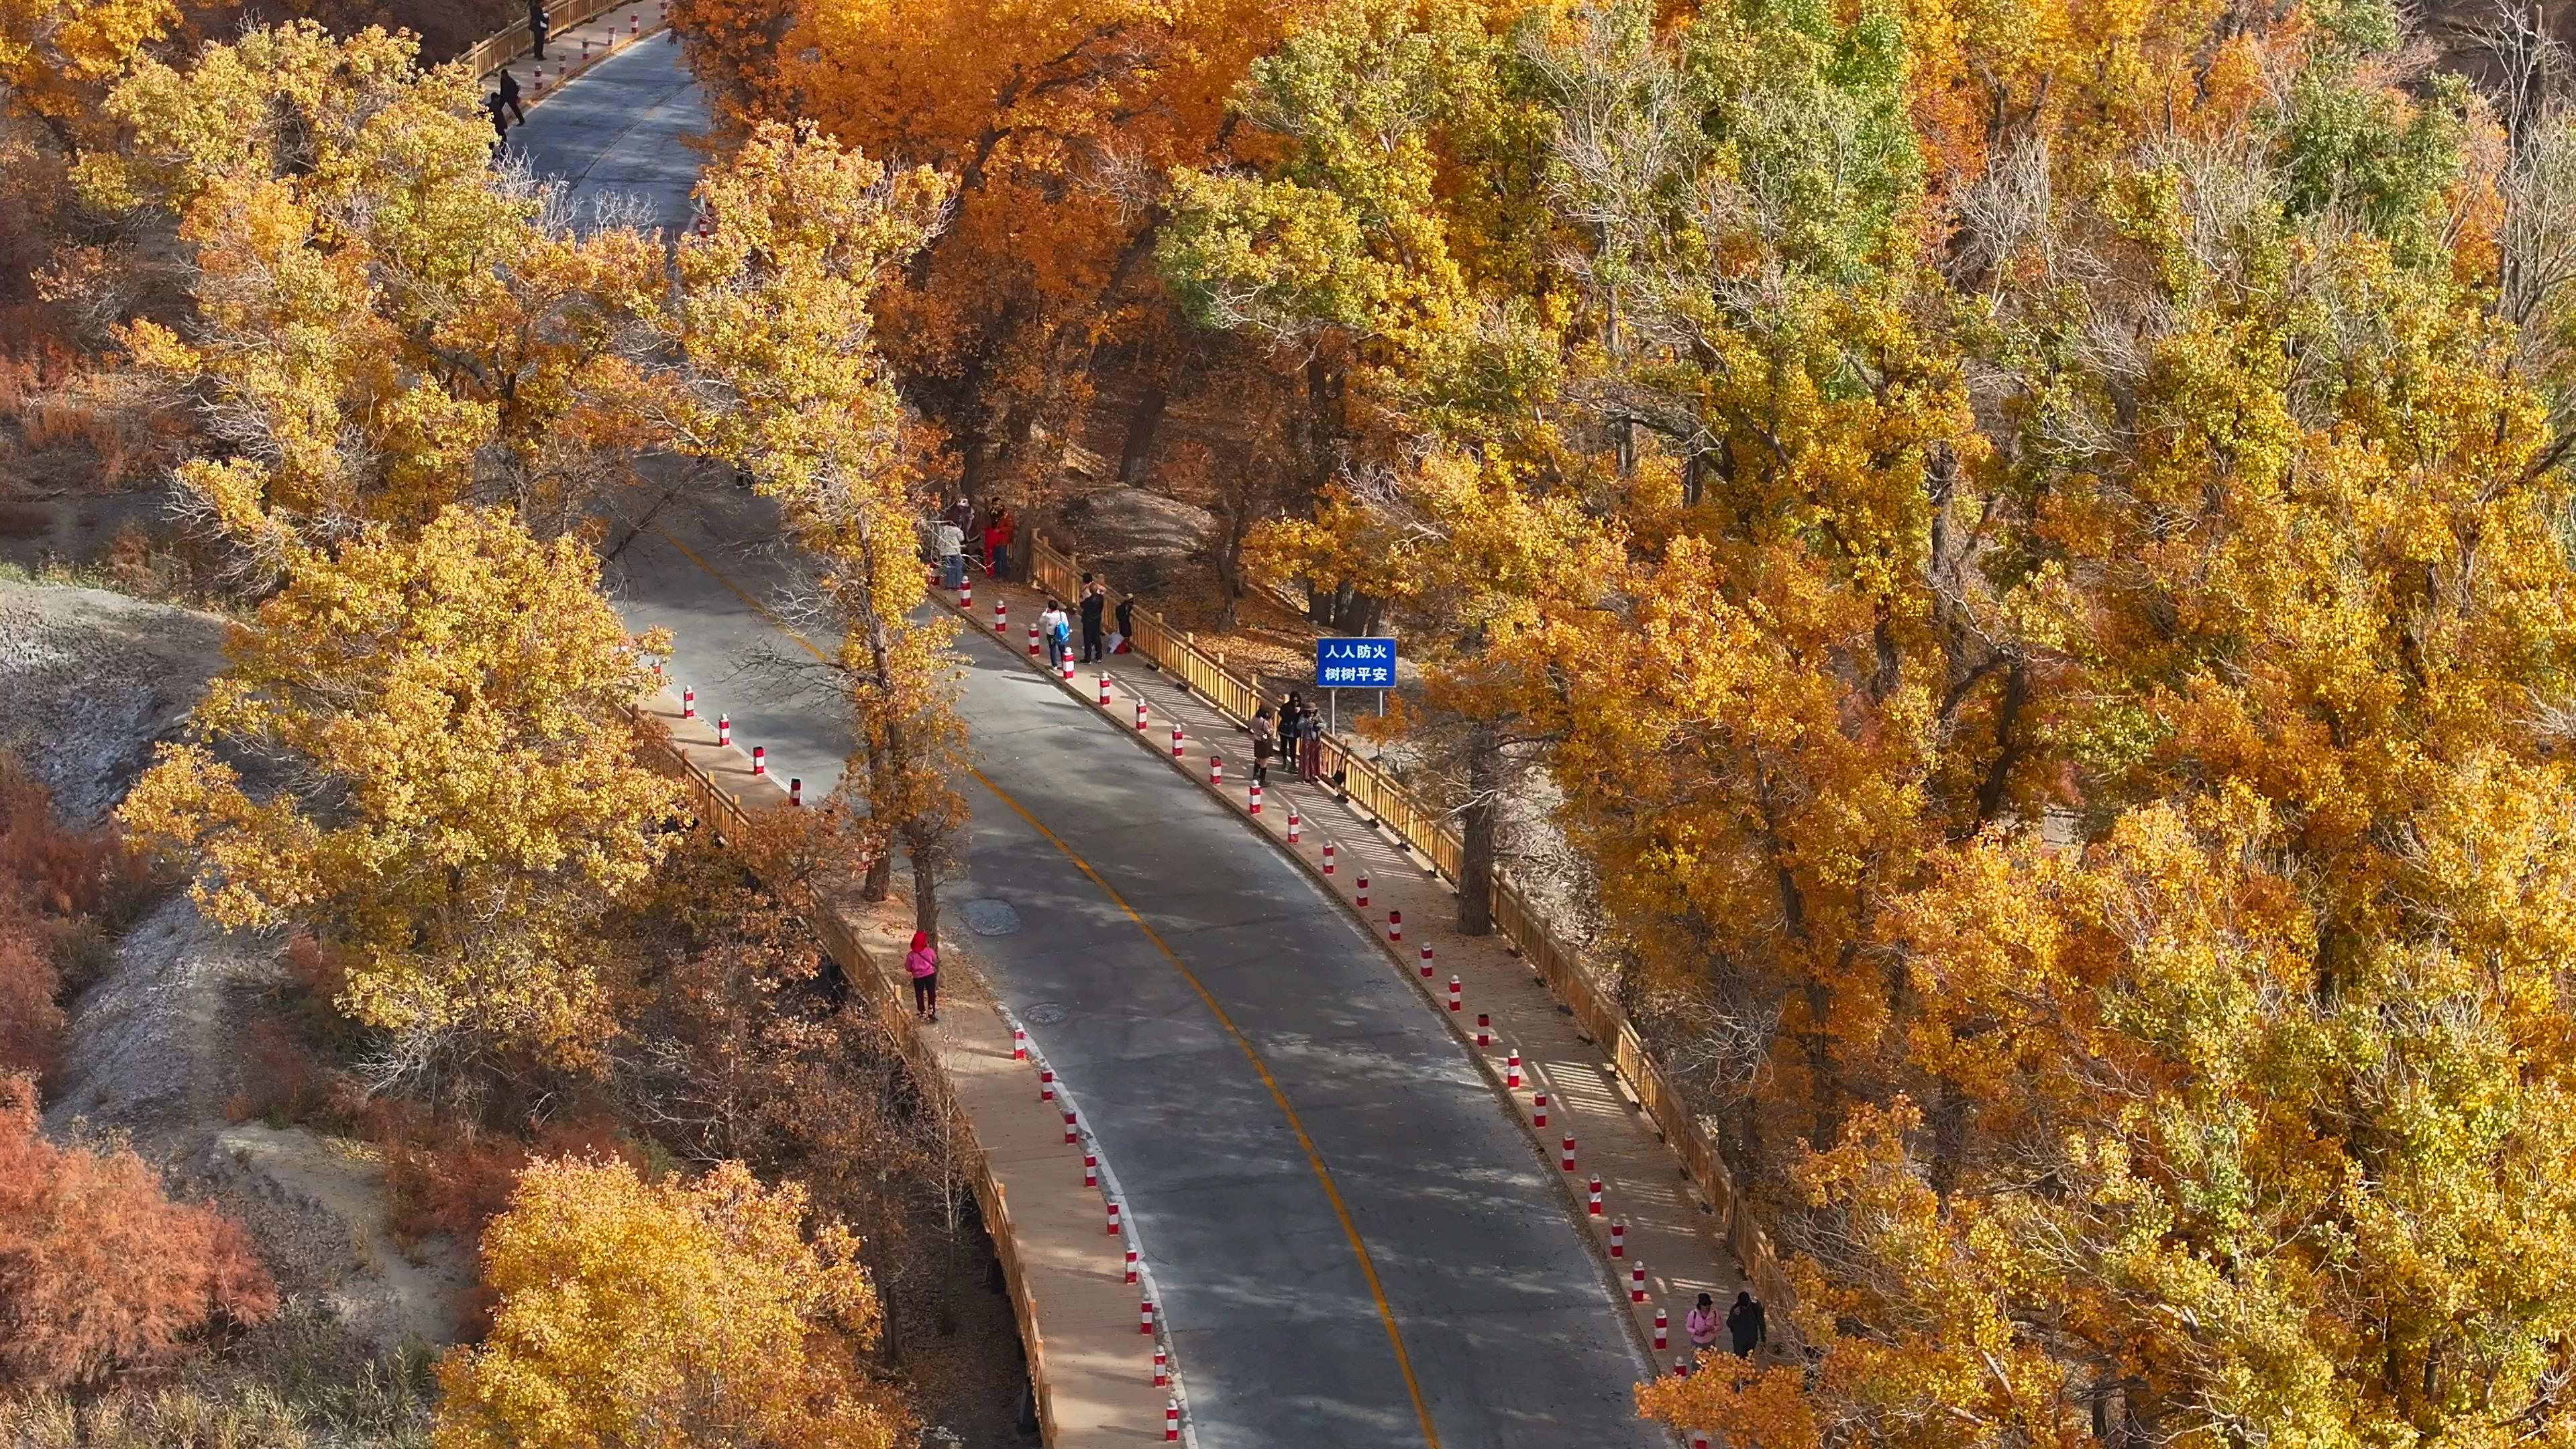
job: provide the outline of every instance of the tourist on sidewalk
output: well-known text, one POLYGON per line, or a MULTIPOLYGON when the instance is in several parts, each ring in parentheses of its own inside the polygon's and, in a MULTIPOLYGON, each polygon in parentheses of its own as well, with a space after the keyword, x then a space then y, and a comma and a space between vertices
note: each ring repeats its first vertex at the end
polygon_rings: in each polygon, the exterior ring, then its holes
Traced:
POLYGON ((937 550, 941 560, 943 586, 953 590, 962 586, 964 581, 965 560, 963 552, 963 530, 943 517, 936 528, 937 550))
POLYGON ((1105 586, 1092 574, 1085 572, 1079 606, 1082 622, 1083 652, 1079 663, 1093 663, 1104 659, 1107 652, 1103 643, 1103 617, 1107 602, 1105 586))
POLYGON ((916 1016, 933 1023, 937 1022, 937 951, 925 932, 916 931, 904 964, 912 980, 916 1016))
POLYGON ((1257 708, 1250 726, 1254 758, 1253 783, 1266 785, 1268 764, 1276 748, 1276 725, 1271 708, 1265 703, 1257 708))
POLYGON ((497 91, 487 95, 484 107, 494 126, 495 137, 491 150, 492 161, 498 163, 504 154, 509 123, 501 95, 497 91))
POLYGON ((1686 1316, 1684 1327, 1695 1356, 1714 1347, 1719 1333, 1720 1319, 1711 1295, 1702 1292, 1697 1298, 1697 1303, 1686 1316))
POLYGON ((530 0, 528 8, 529 26, 533 47, 533 58, 541 63, 545 58, 545 47, 550 35, 550 15, 540 0, 530 0))
POLYGON ((988 516, 981 534, 983 567, 988 579, 993 578, 1000 558, 1005 549, 1007 537, 1005 532, 1007 513, 997 506, 988 516))
POLYGON ((505 66, 498 74, 499 99, 515 117, 519 124, 524 125, 525 119, 521 87, 510 70, 505 66))
POLYGON ((1320 783, 1322 776, 1322 741, 1324 729, 1322 719, 1318 712, 1308 709, 1300 720, 1297 744, 1298 752, 1298 774, 1308 783, 1320 783))
POLYGON ((1048 662, 1051 669, 1059 670, 1070 647, 1070 619, 1057 601, 1051 598, 1046 601, 1038 620, 1040 631, 1046 645, 1048 662))
POLYGON ((1113 652, 1120 653, 1130 652, 1134 646, 1134 618, 1135 599, 1131 597, 1120 599, 1115 610, 1117 624, 1118 642, 1113 652))
POLYGON ((967 497, 961 495, 956 498, 943 515, 944 520, 958 528, 962 534, 972 527, 973 509, 971 502, 967 497))
POLYGON ((1764 1307, 1748 1292, 1739 1292, 1738 1298, 1725 1317, 1733 1350, 1738 1356, 1749 1359, 1767 1336, 1764 1307))

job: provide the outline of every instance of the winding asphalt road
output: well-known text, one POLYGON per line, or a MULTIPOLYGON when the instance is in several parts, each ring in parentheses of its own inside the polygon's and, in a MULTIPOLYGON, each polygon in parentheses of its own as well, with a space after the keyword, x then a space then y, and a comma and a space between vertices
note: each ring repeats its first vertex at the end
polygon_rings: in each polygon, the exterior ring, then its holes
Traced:
MULTIPOLYGON (((1030 1028, 1091 1119, 1155 1270, 1198 1441, 1209 1448, 1419 1445, 1564 1449, 1665 1443, 1634 1418, 1629 1389, 1645 1373, 1609 1284, 1564 1209, 1536 1149, 1380 949, 1305 876, 1212 800, 977 631, 968 631, 962 704, 977 751, 969 860, 948 896, 994 932, 973 940, 992 987, 1030 1028)), ((678 492, 614 556, 610 579, 632 624, 674 629, 674 681, 695 685, 703 712, 729 714, 739 742, 766 744, 773 769, 818 793, 837 778, 848 735, 835 708, 787 674, 807 650, 773 615, 793 565, 762 502, 720 487, 678 492)), ((671 46, 648 42, 595 68, 513 134, 536 164, 592 193, 634 184, 674 227, 691 214, 668 184, 683 147, 668 118, 703 112, 671 46)))

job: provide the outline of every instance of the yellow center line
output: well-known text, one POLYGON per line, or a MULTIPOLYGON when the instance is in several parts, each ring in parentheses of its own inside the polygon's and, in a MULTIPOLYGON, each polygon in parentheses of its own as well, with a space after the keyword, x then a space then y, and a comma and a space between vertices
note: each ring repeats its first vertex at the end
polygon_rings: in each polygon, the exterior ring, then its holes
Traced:
MULTIPOLYGON (((1336 1215, 1367 1282, 1416 1413, 1428 1449, 1441 1449, 1441 1443, 1376 1266, 1333 1176, 1296 1109, 1253 1044, 1201 980, 1141 914, 1093 866, 1017 800, 973 766, 968 773, 1072 863, 1140 930, 1193 990, 1250 1063, 1288 1123, 1336 1215)), ((653 531, 819 661, 826 657, 809 641, 778 619, 769 609, 682 542, 657 527, 653 531)))

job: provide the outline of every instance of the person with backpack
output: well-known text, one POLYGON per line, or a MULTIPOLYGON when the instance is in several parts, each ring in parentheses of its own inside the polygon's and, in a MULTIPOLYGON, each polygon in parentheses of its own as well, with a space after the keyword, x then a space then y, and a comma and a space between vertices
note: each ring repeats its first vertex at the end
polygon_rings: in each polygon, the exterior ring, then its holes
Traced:
POLYGON ((1719 1331, 1720 1320, 1711 1295, 1702 1292, 1697 1298, 1696 1304, 1686 1315, 1684 1329, 1695 1356, 1715 1346, 1719 1331))
POLYGON ((912 982, 917 1017, 935 1024, 937 1020, 937 952, 926 933, 918 930, 913 934, 910 949, 905 959, 905 965, 912 982))
POLYGON ((1051 670, 1060 668, 1070 648, 1070 619, 1058 602, 1050 597, 1046 602, 1038 621, 1042 637, 1046 644, 1048 664, 1051 670))

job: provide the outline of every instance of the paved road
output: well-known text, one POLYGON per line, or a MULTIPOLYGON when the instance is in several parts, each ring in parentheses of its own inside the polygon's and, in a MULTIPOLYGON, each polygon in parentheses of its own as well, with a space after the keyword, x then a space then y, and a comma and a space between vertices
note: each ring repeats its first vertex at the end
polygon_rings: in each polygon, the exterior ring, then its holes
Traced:
MULTIPOLYGON (((1198 1441, 1208 1449, 1429 1444, 1541 1449, 1662 1443, 1633 1417, 1628 1390, 1643 1371, 1618 1305, 1526 1137, 1375 944, 1301 873, 1205 795, 977 634, 962 646, 965 712, 977 750, 969 860, 949 899, 1006 904, 1018 928, 973 941, 997 994, 1025 1020, 1090 1117, 1154 1266, 1198 1441)), ((730 714, 739 743, 767 745, 773 769, 818 792, 837 776, 848 735, 835 712, 757 656, 792 664, 799 650, 763 612, 790 570, 758 501, 718 488, 675 500, 617 554, 610 579, 632 623, 675 630, 674 681, 696 685, 704 712, 730 714)), ((624 170, 557 137, 564 173, 596 177, 624 170)), ((592 73, 667 107, 670 93, 610 71, 623 56, 592 73)), ((597 152, 629 145, 595 126, 597 152)), ((587 78, 546 108, 580 103, 587 78)))
POLYGON ((648 38, 602 60, 529 111, 526 122, 510 131, 509 151, 525 157, 535 173, 571 181, 576 205, 608 197, 631 197, 645 208, 644 224, 677 230, 692 222, 695 210, 690 194, 701 157, 687 142, 707 131, 708 112, 704 97, 681 61, 681 47, 662 38, 648 38))

